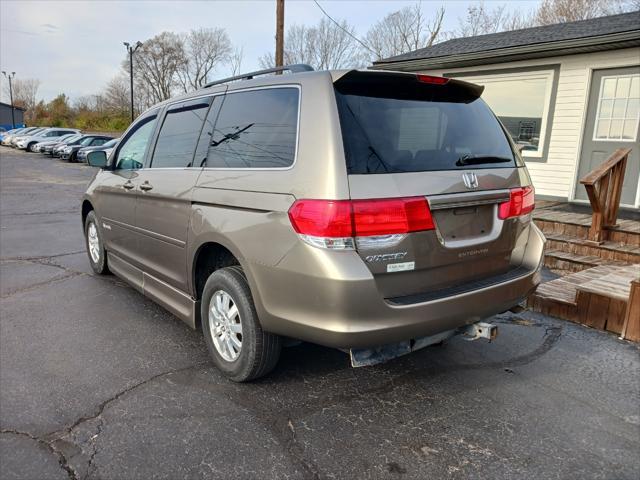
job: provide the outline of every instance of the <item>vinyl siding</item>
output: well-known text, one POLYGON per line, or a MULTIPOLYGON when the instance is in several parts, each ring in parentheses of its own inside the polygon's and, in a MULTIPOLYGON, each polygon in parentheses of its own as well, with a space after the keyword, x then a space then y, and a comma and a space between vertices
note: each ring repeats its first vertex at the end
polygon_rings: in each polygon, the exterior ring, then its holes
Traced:
POLYGON ((640 48, 625 49, 576 55, 555 57, 533 60, 442 70, 431 70, 420 72, 435 75, 447 73, 484 71, 544 65, 560 65, 555 109, 551 125, 549 149, 546 162, 527 161, 527 165, 538 194, 573 199, 587 104, 591 78, 591 71, 597 69, 626 67, 640 64, 640 48))

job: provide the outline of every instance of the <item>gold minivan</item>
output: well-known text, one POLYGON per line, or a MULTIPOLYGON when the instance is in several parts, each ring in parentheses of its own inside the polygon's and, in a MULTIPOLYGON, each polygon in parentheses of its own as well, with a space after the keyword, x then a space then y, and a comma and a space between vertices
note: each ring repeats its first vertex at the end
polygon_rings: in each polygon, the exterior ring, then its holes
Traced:
POLYGON ((538 285, 545 238, 531 221, 535 195, 527 169, 511 137, 481 98, 483 87, 458 80, 407 73, 361 70, 315 71, 302 64, 221 80, 190 94, 168 100, 146 111, 130 126, 108 158, 102 151, 89 153, 88 164, 101 167, 87 189, 81 208, 89 259, 96 274, 112 272, 195 328, 201 328, 216 366, 233 381, 246 381, 267 374, 276 364, 284 340, 296 339, 357 352, 376 352, 386 345, 423 345, 442 338, 519 304, 538 285))

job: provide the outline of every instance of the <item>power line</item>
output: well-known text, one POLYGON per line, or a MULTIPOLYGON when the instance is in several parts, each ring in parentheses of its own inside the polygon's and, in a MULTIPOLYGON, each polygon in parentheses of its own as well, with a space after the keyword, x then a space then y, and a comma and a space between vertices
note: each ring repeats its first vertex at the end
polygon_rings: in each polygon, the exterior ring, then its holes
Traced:
POLYGON ((339 28, 355 40, 361 45, 369 51, 375 55, 377 53, 373 50, 361 40, 355 36, 341 25, 328 14, 318 2, 317 0, 313 0, 314 2, 324 15, 328 18, 339 28))

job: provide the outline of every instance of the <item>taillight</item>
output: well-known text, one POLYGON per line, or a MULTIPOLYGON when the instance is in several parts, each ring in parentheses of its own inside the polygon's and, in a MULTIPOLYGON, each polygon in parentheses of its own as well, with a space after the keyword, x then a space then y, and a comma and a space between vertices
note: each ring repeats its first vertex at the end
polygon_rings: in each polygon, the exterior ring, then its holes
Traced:
POLYGON ((393 237, 399 240, 407 233, 435 229, 434 222, 425 196, 404 198, 363 200, 297 200, 289 210, 289 217, 294 230, 306 241, 315 246, 337 249, 353 249, 358 239, 366 239, 369 246, 374 246, 377 239, 382 243, 387 242, 393 237))
POLYGON ((352 202, 354 220, 355 236, 372 236, 405 233, 434 229, 433 220, 425 197, 413 197, 411 198, 364 200, 356 200, 352 202))
POLYGON ((298 200, 291 207, 289 211, 289 217, 295 231, 300 234, 310 235, 320 237, 351 237, 353 232, 351 201, 302 200, 298 200))
POLYGON ((499 204, 498 217, 501 219, 505 219, 519 216, 527 214, 534 210, 535 204, 535 192, 533 186, 529 186, 510 190, 510 201, 499 204))
POLYGON ((444 77, 430 76, 432 75, 417 74, 417 80, 420 82, 430 84, 440 85, 444 85, 448 83, 449 79, 449 78, 444 77))

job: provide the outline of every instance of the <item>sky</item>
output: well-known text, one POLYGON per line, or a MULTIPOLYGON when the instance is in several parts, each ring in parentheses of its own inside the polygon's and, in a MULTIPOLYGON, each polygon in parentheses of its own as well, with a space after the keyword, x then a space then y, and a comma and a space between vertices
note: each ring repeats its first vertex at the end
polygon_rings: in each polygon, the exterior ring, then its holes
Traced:
MULTIPOLYGON (((126 1, 0 0, 0 70, 16 73, 16 78, 36 78, 42 82, 37 96, 47 101, 63 92, 72 98, 98 93, 119 71, 126 52, 122 42, 142 41, 164 31, 183 32, 202 27, 221 27, 226 29, 234 45, 242 46, 244 50, 242 71, 257 70, 259 56, 274 49, 275 0, 191 1, 169 1, 133 0, 126 1)), ((353 1, 349 0, 318 0, 324 9, 336 20, 344 19, 354 26, 359 37, 363 38, 369 27, 389 13, 416 2, 396 0, 353 1)), ((292 24, 316 24, 324 15, 311 0, 287 0, 285 4, 285 29, 292 24)), ((465 0, 446 0, 438 1, 422 0, 423 11, 428 14, 443 5, 446 11, 443 31, 453 30, 472 2, 465 0)), ((538 0, 484 0, 485 7, 492 8, 507 3, 510 9, 532 10, 536 5, 538 0)), ((5 78, 0 76, 2 101, 8 101, 5 91, 5 78)), ((230 73, 226 68, 222 68, 216 73, 222 78, 230 73)))

